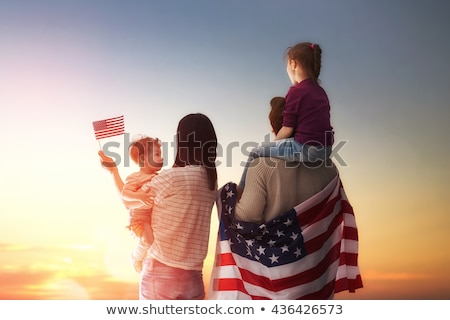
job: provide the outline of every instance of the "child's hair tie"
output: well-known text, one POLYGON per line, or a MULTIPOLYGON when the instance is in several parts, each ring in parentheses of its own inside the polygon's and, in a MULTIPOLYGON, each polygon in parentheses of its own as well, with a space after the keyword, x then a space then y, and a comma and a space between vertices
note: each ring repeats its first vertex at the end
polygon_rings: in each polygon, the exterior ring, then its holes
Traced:
POLYGON ((314 43, 311 44, 311 49, 314 50, 314 43))

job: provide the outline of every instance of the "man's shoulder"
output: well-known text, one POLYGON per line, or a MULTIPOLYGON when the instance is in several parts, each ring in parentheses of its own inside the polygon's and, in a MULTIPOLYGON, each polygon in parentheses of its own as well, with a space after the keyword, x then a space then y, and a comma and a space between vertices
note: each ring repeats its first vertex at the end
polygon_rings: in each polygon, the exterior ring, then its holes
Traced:
POLYGON ((280 171, 296 169, 299 170, 322 170, 332 168, 336 168, 334 163, 330 160, 325 162, 318 162, 312 163, 306 162, 292 161, 288 161, 272 157, 260 157, 253 160, 251 166, 252 167, 260 171, 262 170, 267 171, 280 171))
POLYGON ((295 162, 290 162, 280 159, 272 157, 259 157, 254 159, 251 164, 249 170, 253 171, 255 175, 262 176, 270 176, 277 173, 283 172, 287 170, 292 170, 292 168, 298 168, 299 163, 295 162))
POLYGON ((266 167, 271 168, 276 168, 282 166, 284 167, 288 162, 282 159, 277 158, 273 157, 258 157, 252 161, 252 166, 266 167))

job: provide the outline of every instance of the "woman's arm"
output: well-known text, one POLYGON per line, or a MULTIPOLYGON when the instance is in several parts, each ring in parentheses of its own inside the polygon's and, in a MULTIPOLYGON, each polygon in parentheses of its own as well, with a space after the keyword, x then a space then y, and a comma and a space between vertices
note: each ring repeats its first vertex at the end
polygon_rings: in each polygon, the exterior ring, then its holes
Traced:
POLYGON ((150 200, 149 192, 141 191, 140 189, 136 190, 133 188, 128 188, 127 184, 126 183, 121 193, 122 200, 125 201, 132 202, 136 202, 140 203, 140 206, 143 206, 153 204, 150 200))
POLYGON ((143 205, 147 206, 152 204, 149 193, 150 193, 150 189, 147 183, 149 183, 157 174, 146 174, 139 172, 135 172, 127 177, 121 192, 121 196, 123 200, 128 201, 137 202, 141 203, 141 207, 143 205), (144 188, 144 184, 146 187, 144 188))
POLYGON ((290 127, 287 127, 283 126, 279 131, 276 136, 275 139, 276 140, 286 139, 291 137, 292 136, 294 132, 294 128, 290 127))

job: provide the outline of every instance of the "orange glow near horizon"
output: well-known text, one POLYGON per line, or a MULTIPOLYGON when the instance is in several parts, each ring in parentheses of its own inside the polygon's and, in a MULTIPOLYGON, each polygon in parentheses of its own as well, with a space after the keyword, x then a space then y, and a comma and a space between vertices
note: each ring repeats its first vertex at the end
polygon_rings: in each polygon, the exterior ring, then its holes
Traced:
POLYGON ((108 271, 103 250, 98 247, 80 248, 79 246, 67 247, 40 248, 24 247, 16 248, 3 246, 0 255, 3 261, 11 262, 0 266, 0 281, 2 289, 0 295, 0 299, 12 299, 16 300, 43 299, 47 300, 60 299, 137 299, 137 282, 123 280, 113 275, 108 271))
MULTIPOLYGON (((135 241, 126 229, 128 213, 119 200, 109 175, 97 165, 86 165, 85 172, 65 176, 73 182, 53 191, 54 201, 47 200, 47 190, 39 187, 38 182, 45 181, 50 187, 61 186, 59 175, 46 176, 46 172, 37 172, 28 186, 33 189, 29 204, 20 202, 20 194, 14 191, 16 187, 2 189, 2 193, 10 196, 7 201, 2 201, 2 211, 9 213, 1 234, 4 240, 0 244, 0 299, 10 300, 45 299, 112 299, 138 299, 139 276, 132 268, 129 257, 135 241), (96 181, 90 185, 86 185, 85 181, 96 181), (64 207, 64 217, 60 214, 64 207)), ((355 293, 337 293, 335 299, 450 299, 450 276, 447 270, 450 260, 449 250, 446 245, 448 228, 448 204, 443 202, 442 188, 424 186, 423 190, 410 190, 406 194, 396 192, 397 186, 390 185, 385 188, 374 183, 366 188, 359 188, 358 167, 354 164, 349 175, 347 167, 341 170, 341 176, 351 203, 354 208, 359 235, 359 261, 364 287, 355 293)), ((213 208, 209 249, 204 268, 205 289, 209 289, 209 280, 213 262, 218 225, 216 207, 213 208)), ((218 177, 237 177, 241 171, 226 172, 221 166, 218 177)), ((96 164, 98 160, 96 150, 90 150, 90 157, 83 160, 96 164)), ((17 177, 5 175, 7 181, 13 186, 18 186, 17 177)), ((121 175, 125 176, 124 172, 134 168, 121 168, 121 175)))
MULTIPOLYGON (((139 275, 134 272, 128 260, 128 247, 131 241, 113 253, 110 248, 100 245, 79 245, 55 247, 28 247, 21 245, 0 245, 0 256, 3 263, 0 267, 0 281, 2 289, 0 295, 0 299, 7 300, 57 300, 61 299, 80 300, 133 300, 138 299, 139 275)), ((361 267, 364 287, 355 293, 344 292, 336 294, 335 299, 439 299, 448 299, 450 295, 450 277, 444 269, 438 274, 407 272, 383 272, 364 268, 364 261, 361 267)), ((214 248, 210 246, 210 253, 205 260, 204 269, 205 290, 208 290, 210 275, 214 258, 214 248)), ((215 247, 215 243, 210 244, 215 247)))

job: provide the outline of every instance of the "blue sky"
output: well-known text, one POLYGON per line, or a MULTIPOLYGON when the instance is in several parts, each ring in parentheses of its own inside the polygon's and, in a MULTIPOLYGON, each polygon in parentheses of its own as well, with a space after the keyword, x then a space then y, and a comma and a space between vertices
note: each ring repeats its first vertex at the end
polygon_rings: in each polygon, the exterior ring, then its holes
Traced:
MULTIPOLYGON (((290 85, 283 58, 286 48, 304 40, 320 44, 323 50, 321 80, 330 98, 336 141, 347 141, 338 153, 346 163, 338 167, 347 192, 354 207, 361 234, 361 253, 364 271, 371 274, 430 273, 429 263, 440 264, 449 256, 449 249, 429 250, 448 242, 450 169, 448 143, 450 65, 449 6, 448 1, 359 1, 353 0, 281 1, 137 1, 102 0, 98 1, 0 1, 0 132, 3 136, 0 163, 0 243, 52 245, 56 241, 68 244, 86 244, 115 235, 114 243, 122 242, 129 246, 128 235, 122 235, 126 212, 120 205, 107 173, 98 166, 97 146, 92 129, 92 121, 124 114, 126 130, 131 135, 141 133, 158 137, 170 147, 179 119, 188 113, 201 112, 212 118, 223 152, 219 169, 219 183, 239 180, 242 169, 240 162, 246 159, 242 149, 246 142, 261 143, 270 132, 268 119, 269 99, 276 95, 285 95, 290 85), (410 253, 415 251, 430 252, 427 260, 410 253), (423 229, 432 233, 416 242, 423 229), (385 264, 392 256, 396 263, 385 264)), ((121 166, 123 176, 137 168, 121 166)), ((170 165, 173 151, 169 147, 166 165, 170 165)), ((123 136, 110 139, 123 143, 123 136)))

